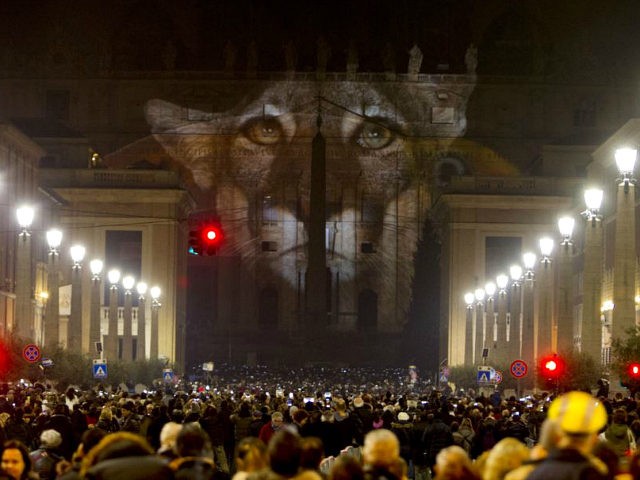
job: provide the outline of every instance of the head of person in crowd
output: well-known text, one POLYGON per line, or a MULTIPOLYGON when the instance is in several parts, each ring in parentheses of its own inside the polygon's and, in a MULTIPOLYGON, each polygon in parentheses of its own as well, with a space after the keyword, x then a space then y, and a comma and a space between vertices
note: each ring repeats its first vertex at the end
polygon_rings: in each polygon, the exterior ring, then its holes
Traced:
POLYGON ((43 431, 40 435, 40 448, 49 449, 54 449, 58 447, 62 442, 62 437, 60 433, 56 430, 52 429, 48 429, 43 431))
POLYGON ((434 466, 435 473, 434 480, 480 480, 481 477, 476 473, 473 463, 464 449, 456 445, 447 447, 441 450, 436 457, 436 462, 434 466))
POLYGON ((341 455, 337 457, 329 474, 329 480, 364 480, 365 476, 361 463, 354 457, 350 455, 341 455))
POLYGON ((128 432, 116 432, 105 436, 99 443, 86 454, 82 462, 80 471, 81 477, 84 477, 89 469, 100 462, 112 459, 128 457, 136 457, 150 455, 154 454, 153 450, 146 441, 139 435, 128 432))
POLYGON ((0 468, 10 476, 14 480, 18 480, 27 479, 32 477, 31 473, 32 465, 28 449, 22 442, 15 440, 8 440, 3 446, 0 464, 0 468))
POLYGON ((304 470, 319 470, 320 464, 324 457, 324 446, 322 441, 319 437, 310 436, 301 438, 301 447, 300 468, 304 470))
POLYGON ((182 425, 175 422, 167 422, 162 428, 160 434, 160 447, 157 453, 162 456, 172 458, 176 456, 176 443, 178 435, 182 427, 182 425))
POLYGON ((499 441, 490 451, 487 457, 482 474, 483 480, 502 480, 507 473, 517 468, 529 458, 529 448, 525 445, 515 438, 507 437, 499 441))
POLYGON ((374 469, 387 469, 397 461, 400 456, 400 447, 399 442, 395 434, 389 430, 381 428, 368 432, 364 439, 364 444, 362 452, 363 458, 363 463, 365 468, 374 469))
POLYGON ((281 412, 277 411, 272 413, 271 418, 271 425, 274 431, 275 430, 279 430, 282 426, 284 422, 284 416, 281 412))
POLYGON ((250 473, 264 469, 268 466, 267 447, 260 439, 253 437, 246 437, 241 440, 238 443, 235 450, 235 462, 237 470, 243 472, 250 473))
POLYGON ((557 423, 559 435, 557 447, 561 449, 566 448, 574 449, 584 455, 590 454, 598 441, 598 433, 607 424, 607 412, 599 400, 584 392, 573 391, 560 396, 553 401, 548 410, 548 418, 557 423))
POLYGON ((296 434, 287 429, 281 429, 275 433, 268 445, 267 450, 269 460, 269 464, 271 471, 286 478, 294 477, 298 473, 302 449, 300 437, 296 434))
POLYGON ((191 422, 183 425, 179 431, 176 440, 176 452, 179 457, 212 457, 213 453, 211 443, 209 437, 199 424, 195 422, 191 422))

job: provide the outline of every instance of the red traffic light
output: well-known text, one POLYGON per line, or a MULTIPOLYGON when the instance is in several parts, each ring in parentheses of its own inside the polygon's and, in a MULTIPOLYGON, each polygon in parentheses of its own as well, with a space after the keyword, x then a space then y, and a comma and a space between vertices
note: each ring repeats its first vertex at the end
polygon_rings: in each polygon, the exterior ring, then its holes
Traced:
POLYGON ((554 355, 541 358, 541 367, 542 375, 547 378, 552 379, 557 379, 563 374, 564 370, 564 362, 558 355, 554 354, 554 355))
POLYGON ((207 255, 216 255, 217 251, 221 244, 223 240, 223 235, 221 227, 218 225, 207 225, 202 228, 202 240, 203 252, 207 255))
POLYGON ((628 369, 628 373, 630 377, 636 379, 640 379, 640 363, 633 363, 629 365, 628 369))

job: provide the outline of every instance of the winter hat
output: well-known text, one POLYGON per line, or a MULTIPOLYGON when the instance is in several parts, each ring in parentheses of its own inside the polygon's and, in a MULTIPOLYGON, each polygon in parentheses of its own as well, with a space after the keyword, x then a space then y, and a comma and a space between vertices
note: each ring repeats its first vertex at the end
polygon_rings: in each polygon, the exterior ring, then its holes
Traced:
POLYGON ((47 448, 53 448, 58 447, 62 443, 62 439, 61 434, 57 431, 53 429, 47 429, 42 432, 40 436, 40 441, 43 446, 47 448))
POLYGON ((408 413, 404 412, 400 412, 397 417, 398 421, 405 422, 410 420, 410 417, 408 413))

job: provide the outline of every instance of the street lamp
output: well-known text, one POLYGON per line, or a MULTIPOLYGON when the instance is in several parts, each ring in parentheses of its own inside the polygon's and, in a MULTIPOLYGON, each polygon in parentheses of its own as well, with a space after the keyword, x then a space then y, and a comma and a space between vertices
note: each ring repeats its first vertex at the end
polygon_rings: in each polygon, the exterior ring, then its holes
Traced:
POLYGON ((89 267, 91 272, 92 278, 90 322, 89 335, 90 347, 95 348, 97 354, 102 354, 103 348, 100 313, 101 281, 101 276, 104 266, 103 260, 97 259, 92 259, 89 263, 89 267))
POLYGON ((465 342, 465 362, 469 362, 470 358, 470 363, 475 364, 475 335, 474 312, 475 296, 473 292, 468 292, 464 294, 464 300, 466 304, 465 342))
POLYGON ((563 216, 558 219, 558 228, 561 235, 562 239, 561 245, 566 246, 572 245, 572 236, 575 224, 575 219, 570 216, 563 216))
POLYGON ((550 256, 553 250, 554 246, 554 242, 552 238, 548 237, 544 237, 539 239, 539 245, 541 253, 541 258, 540 262, 546 267, 551 263, 551 258, 550 256))
POLYGON ((589 188, 584 191, 584 197, 585 203, 587 208, 582 214, 587 220, 592 222, 594 227, 596 222, 601 220, 600 210, 603 198, 603 190, 598 188, 589 188))
POLYGON ((24 205, 16 209, 16 215, 18 223, 21 228, 20 237, 22 238, 30 236, 29 228, 30 228, 34 219, 34 210, 32 206, 24 205))
POLYGON ((534 271, 535 266, 537 257, 533 252, 527 252, 523 254, 523 264, 525 268, 525 280, 533 280, 534 276, 535 276, 534 271))
POLYGON ((16 284, 15 288, 16 304, 16 309, 14 313, 14 323, 12 326, 14 331, 18 337, 27 338, 33 338, 34 334, 33 287, 33 276, 31 243, 30 239, 31 235, 29 230, 34 218, 34 209, 28 205, 23 205, 16 210, 16 216, 20 229, 19 238, 16 255, 16 284))
POLYGON ((122 284, 125 290, 124 303, 123 328, 122 359, 125 361, 129 361, 133 360, 132 317, 132 290, 135 285, 135 278, 130 275, 125 275, 122 280, 122 284))
POLYGON ((141 281, 137 283, 136 289, 139 296, 138 301, 137 328, 137 338, 136 359, 146 359, 146 304, 145 297, 148 287, 146 283, 141 281))
POLYGON ((47 279, 49 294, 44 322, 43 343, 47 348, 51 348, 56 347, 59 342, 59 275, 58 264, 59 248, 62 242, 63 234, 61 230, 53 228, 46 232, 46 239, 49 247, 48 264, 48 272, 47 279))
POLYGON ((624 148, 620 148, 615 151, 615 159, 617 167, 621 176, 619 185, 624 187, 624 192, 628 193, 630 184, 635 183, 635 179, 632 177, 637 156, 637 150, 632 148, 624 148))
POLYGON ((108 359, 118 359, 118 284, 121 275, 119 270, 113 269, 107 273, 107 277, 110 284, 109 307, 108 330, 107 340, 105 346, 105 351, 108 359))
POLYGON ((496 283, 499 290, 499 294, 502 295, 506 294, 506 289, 508 285, 509 278, 507 275, 503 274, 499 274, 496 278, 496 283))
POLYGON ((70 247, 70 255, 73 261, 73 269, 76 271, 81 269, 81 263, 84 259, 86 251, 85 247, 77 244, 70 247))
POLYGON ((86 251, 84 246, 77 244, 70 247, 70 255, 73 261, 72 272, 72 285, 71 308, 71 314, 69 320, 67 333, 68 345, 69 350, 75 353, 80 353, 82 345, 82 332, 83 328, 82 321, 82 290, 81 263, 84 259, 86 251))
POLYGON ((161 305, 160 301, 161 289, 157 285, 150 288, 150 294, 152 298, 152 308, 150 344, 150 358, 154 360, 158 358, 159 338, 159 309, 161 305))
POLYGON ((53 228, 46 232, 46 238, 49 248, 49 253, 54 256, 58 254, 58 248, 60 247, 63 236, 63 234, 61 230, 53 228))

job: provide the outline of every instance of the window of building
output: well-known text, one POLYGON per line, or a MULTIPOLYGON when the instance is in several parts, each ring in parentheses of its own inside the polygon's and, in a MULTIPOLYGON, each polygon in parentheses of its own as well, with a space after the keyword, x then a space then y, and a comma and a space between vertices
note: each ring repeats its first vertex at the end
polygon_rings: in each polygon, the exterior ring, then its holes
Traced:
POLYGON ((378 315, 378 296, 372 289, 365 289, 358 294, 358 317, 357 322, 358 326, 358 330, 366 332, 375 330, 377 325, 378 315))
POLYGON ((277 329, 278 325, 278 311, 279 297, 278 292, 275 288, 267 287, 260 290, 259 305, 259 313, 258 320, 259 328, 264 330, 273 329, 277 329))

